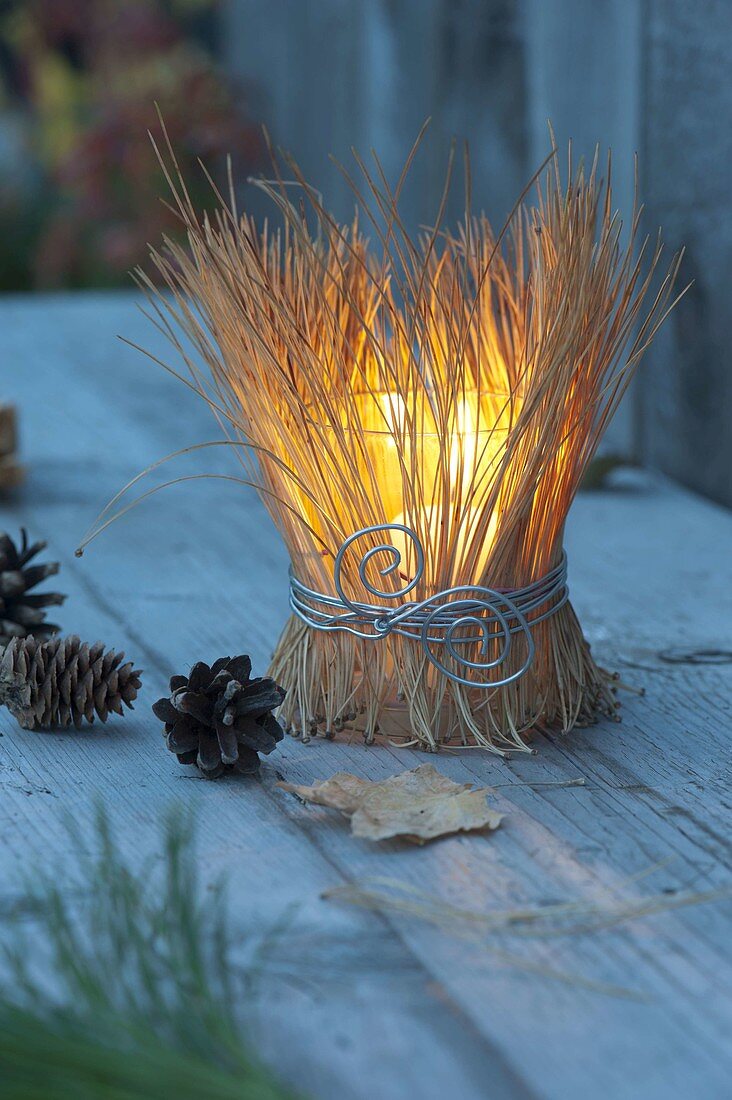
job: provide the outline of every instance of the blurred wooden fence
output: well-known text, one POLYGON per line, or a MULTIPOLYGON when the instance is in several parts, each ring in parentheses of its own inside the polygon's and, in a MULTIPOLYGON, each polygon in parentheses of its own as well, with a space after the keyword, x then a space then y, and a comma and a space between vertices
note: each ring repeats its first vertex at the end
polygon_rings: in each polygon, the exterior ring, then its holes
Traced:
MULTIPOLYGON (((729 348, 732 229, 728 193, 732 148, 732 8, 729 0, 706 0, 692 5, 677 0, 227 0, 224 45, 231 69, 247 82, 253 111, 269 126, 275 141, 293 152, 309 180, 319 187, 338 216, 347 219, 354 203, 347 183, 328 159, 330 153, 352 168, 351 145, 366 155, 373 146, 393 179, 425 118, 432 116, 431 130, 403 198, 409 224, 430 223, 437 208, 451 136, 470 140, 475 202, 499 224, 549 147, 547 121, 551 117, 561 149, 571 136, 577 154, 591 155, 597 140, 613 149, 616 204, 629 214, 632 202, 634 151, 639 151, 648 230, 661 225, 670 250, 687 245, 684 277, 696 283, 646 362, 610 433, 606 447, 655 466, 716 499, 732 505, 732 365, 729 348)), ((458 217, 462 193, 455 187, 448 219, 458 217)))

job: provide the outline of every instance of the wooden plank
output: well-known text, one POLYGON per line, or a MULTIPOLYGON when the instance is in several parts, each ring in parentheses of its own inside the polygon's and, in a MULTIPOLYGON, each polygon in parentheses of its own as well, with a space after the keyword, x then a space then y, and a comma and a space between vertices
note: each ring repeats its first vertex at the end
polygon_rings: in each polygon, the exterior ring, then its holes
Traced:
MULTIPOLYGON (((276 143, 294 154, 308 181, 328 196, 328 208, 336 218, 349 223, 353 215, 353 192, 339 169, 329 161, 332 154, 352 172, 356 170, 350 151, 355 146, 368 162, 374 148, 393 187, 411 147, 426 120, 431 119, 430 132, 402 192, 401 210, 410 229, 433 223, 440 205, 451 139, 471 141, 475 209, 485 208, 500 226, 534 169, 529 160, 525 127, 526 107, 525 54, 519 4, 514 0, 389 0, 276 0, 264 7, 255 0, 237 0, 225 7, 225 55, 230 71, 246 82, 252 117, 265 122, 276 143)), ((464 192, 458 165, 453 193, 448 202, 445 224, 452 224, 464 214, 464 192)), ((251 195, 256 210, 272 214, 251 195)))
MULTIPOLYGON (((510 816, 491 838, 459 837, 420 849, 355 841, 337 816, 301 805, 275 788, 278 774, 303 782, 343 768, 377 778, 424 761, 416 752, 356 744, 287 742, 266 766, 262 785, 198 780, 165 754, 147 705, 164 690, 166 676, 199 659, 242 648, 264 667, 286 613, 286 556, 253 493, 212 481, 170 489, 121 522, 78 562, 71 553, 96 508, 140 468, 178 447, 215 435, 204 408, 170 378, 112 339, 116 330, 151 347, 156 341, 125 295, 4 301, 0 314, 12 361, 23 365, 7 391, 23 407, 30 477, 22 502, 0 512, 3 524, 26 522, 62 556, 70 599, 64 610, 67 628, 125 646, 147 669, 143 701, 133 720, 80 736, 24 734, 3 717, 0 753, 6 843, 0 861, 3 880, 33 852, 59 861, 66 858, 55 823, 63 806, 88 821, 96 792, 108 803, 131 853, 149 852, 162 811, 176 797, 189 803, 199 818, 206 873, 228 872, 237 916, 243 923, 273 920, 293 902, 301 906, 286 948, 302 971, 326 960, 319 997, 289 992, 285 1003, 263 1005, 263 1048, 284 1072, 320 1096, 485 1096, 585 1096, 589 1079, 603 1097, 683 1095, 724 1096, 729 1074, 728 909, 722 903, 671 913, 606 933, 546 941, 506 939, 500 945, 539 967, 550 966, 592 981, 632 987, 650 999, 632 1003, 501 964, 482 945, 413 921, 355 913, 318 899, 326 887, 385 874, 467 906, 488 907, 715 886, 728 882, 725 761, 732 685, 732 665, 671 664, 658 655, 672 646, 732 648, 732 521, 729 514, 669 486, 641 478, 617 492, 582 497, 574 510, 568 539, 573 597, 598 654, 649 693, 625 700, 624 721, 538 744, 537 756, 504 761, 469 751, 437 757, 436 766, 454 778, 496 785, 498 803, 510 816), (628 884, 628 878, 670 858, 648 881, 628 884), (579 776, 583 787, 540 787, 579 776)), ((231 468, 223 455, 201 453, 179 463, 175 473, 231 468)))
POLYGON ((732 156, 732 126, 719 124, 732 115, 732 87, 728 78, 732 33, 731 7, 723 0, 708 0, 700 10, 679 0, 649 0, 644 10, 644 121, 642 175, 646 227, 651 234, 660 223, 669 253, 682 247, 686 250, 680 276, 681 284, 693 284, 652 348, 643 381, 639 413, 643 419, 643 458, 695 490, 732 506, 732 436, 728 429, 732 408, 732 376, 729 335, 729 275, 732 264, 732 226, 728 215, 729 167, 732 156))
MULTIPOLYGON (((552 125, 562 165, 570 142, 574 161, 591 163, 599 142, 603 159, 610 148, 613 158, 612 178, 614 207, 618 209, 628 230, 634 198, 635 155, 640 147, 640 75, 642 61, 641 0, 616 0, 611 4, 588 4, 582 0, 529 0, 520 7, 523 19, 521 36, 526 46, 526 119, 514 116, 516 128, 525 125, 529 136, 529 163, 533 172, 551 150, 548 122, 552 125)), ((602 450, 636 458, 641 444, 635 435, 637 398, 634 385, 626 395, 606 435, 602 450)))

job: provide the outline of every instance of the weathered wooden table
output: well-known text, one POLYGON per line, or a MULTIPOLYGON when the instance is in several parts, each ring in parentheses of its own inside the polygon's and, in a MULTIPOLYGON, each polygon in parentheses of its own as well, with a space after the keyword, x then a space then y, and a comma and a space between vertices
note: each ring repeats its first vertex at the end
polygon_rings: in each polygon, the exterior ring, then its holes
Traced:
MULTIPOLYGON (((568 538, 571 594, 597 654, 647 695, 624 694, 622 725, 606 723, 563 739, 536 741, 537 755, 505 761, 470 750, 430 759, 452 778, 492 785, 507 819, 495 835, 450 838, 423 848, 354 841, 344 820, 276 790, 277 773, 301 783, 344 769, 379 778, 426 761, 417 752, 350 743, 285 743, 264 765, 262 782, 201 780, 166 752, 148 705, 164 691, 168 676, 199 660, 246 649, 263 671, 286 613, 286 554, 254 493, 223 482, 196 482, 166 490, 110 530, 78 561, 72 552, 99 508, 133 475, 171 450, 217 436, 206 408, 164 372, 115 339, 117 332, 164 355, 162 343, 126 294, 3 300, 0 306, 4 364, 0 397, 19 403, 29 478, 23 493, 1 506, 0 526, 46 536, 62 561, 65 629, 124 648, 145 669, 144 696, 131 717, 81 734, 36 734, 19 730, 5 711, 1 719, 2 883, 30 857, 59 862, 68 856, 57 823, 64 808, 91 827, 93 801, 101 794, 132 857, 156 847, 164 809, 177 799, 195 808, 205 874, 228 873, 236 922, 263 927, 296 903, 291 947, 303 936, 303 967, 324 959, 317 988, 274 991, 261 1005, 259 1048, 281 1073, 320 1098, 485 1097, 721 1098, 731 1096, 730 906, 724 898, 583 935, 500 940, 500 948, 523 956, 538 972, 501 963, 489 945, 415 920, 339 907, 319 895, 329 887, 386 875, 474 909, 587 898, 604 900, 727 886, 730 881, 728 829, 732 677, 732 515, 645 474, 608 493, 582 495, 573 510, 568 538), (629 987, 643 999, 621 999, 579 981, 629 987), (577 976, 578 982, 553 980, 541 972, 549 967, 577 976)), ((231 461, 202 452, 179 461, 168 476, 200 472, 231 461)))

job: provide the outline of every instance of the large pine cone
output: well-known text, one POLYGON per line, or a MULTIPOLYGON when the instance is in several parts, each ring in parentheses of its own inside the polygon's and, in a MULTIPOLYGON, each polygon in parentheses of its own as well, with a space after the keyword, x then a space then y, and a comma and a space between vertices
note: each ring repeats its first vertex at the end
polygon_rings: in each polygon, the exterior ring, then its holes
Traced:
POLYGON ((23 638, 31 634, 42 639, 58 632, 60 628, 55 624, 45 622, 46 607, 63 603, 65 596, 58 593, 31 594, 30 590, 50 576, 59 573, 59 563, 29 565, 33 558, 47 546, 45 540, 29 544, 26 530, 21 528, 21 544, 18 548, 7 533, 0 534, 0 645, 5 645, 14 637, 23 638))
POLYGON ((285 693, 272 679, 250 678, 251 662, 248 656, 222 657, 211 666, 201 662, 194 665, 189 676, 173 676, 170 681, 171 697, 158 700, 151 709, 164 724, 167 746, 183 764, 196 764, 206 778, 217 778, 229 770, 254 775, 259 771, 259 752, 269 754, 283 737, 282 729, 271 711, 282 703, 285 693))
POLYGON ((12 639, 0 657, 0 702, 8 708, 21 726, 28 729, 47 729, 74 725, 78 730, 84 721, 92 723, 97 716, 104 723, 111 713, 122 714, 125 705, 131 708, 140 687, 140 673, 130 662, 123 664, 124 653, 105 649, 102 643, 84 644, 76 635, 39 642, 36 638, 12 639))

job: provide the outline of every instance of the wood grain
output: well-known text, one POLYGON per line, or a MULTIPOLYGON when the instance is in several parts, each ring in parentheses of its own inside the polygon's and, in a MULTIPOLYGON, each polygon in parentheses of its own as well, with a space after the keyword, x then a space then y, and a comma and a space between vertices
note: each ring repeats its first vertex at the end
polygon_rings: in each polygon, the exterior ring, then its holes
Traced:
MULTIPOLYGON (((0 508, 0 526, 50 538, 69 596, 63 620, 67 630, 123 648, 146 670, 141 699, 132 718, 81 734, 38 734, 19 730, 5 712, 0 719, 1 891, 11 893, 15 873, 33 857, 61 866, 69 856, 58 824, 65 811, 89 823, 96 798, 107 804, 132 859, 155 849, 161 817, 174 801, 189 804, 198 822, 201 863, 207 877, 226 872, 237 924, 273 922, 296 905, 284 953, 307 987, 272 986, 257 1012, 262 1051, 283 1074, 318 1097, 586 1097, 589 1088, 604 1098, 726 1097, 730 1071, 729 905, 724 899, 584 936, 500 940, 500 948, 585 980, 631 988, 645 999, 627 1000, 499 962, 484 944, 390 915, 349 910, 319 898, 326 888, 386 875, 474 908, 724 887, 731 881, 728 817, 732 663, 693 663, 695 651, 732 651, 732 518, 729 513, 643 474, 607 493, 581 496, 572 512, 568 540, 571 594, 597 654, 647 695, 624 694, 623 721, 536 743, 537 756, 504 761, 468 750, 429 758, 452 779, 496 786, 496 807, 508 817, 490 837, 457 836, 417 850, 394 841, 378 846, 350 837, 347 821, 275 789, 278 778, 305 784, 341 769, 377 779, 426 760, 413 751, 343 742, 286 743, 265 764, 263 782, 201 780, 166 753, 148 705, 164 691, 167 677, 199 660, 245 649, 263 671, 286 613, 286 557, 255 494, 220 481, 171 487, 126 517, 77 560, 72 552, 101 505, 139 470, 172 450, 218 436, 204 407, 169 376, 114 339, 115 332, 163 351, 129 295, 4 299, 0 312, 12 374, 3 394, 18 404, 27 428, 28 482, 22 496, 0 508), (679 646, 692 655, 691 663, 668 659, 679 646), (647 879, 628 880, 663 861, 647 879), (581 776, 583 786, 551 786, 581 776)), ((225 453, 204 451, 178 461, 168 476, 232 470, 225 453)))

